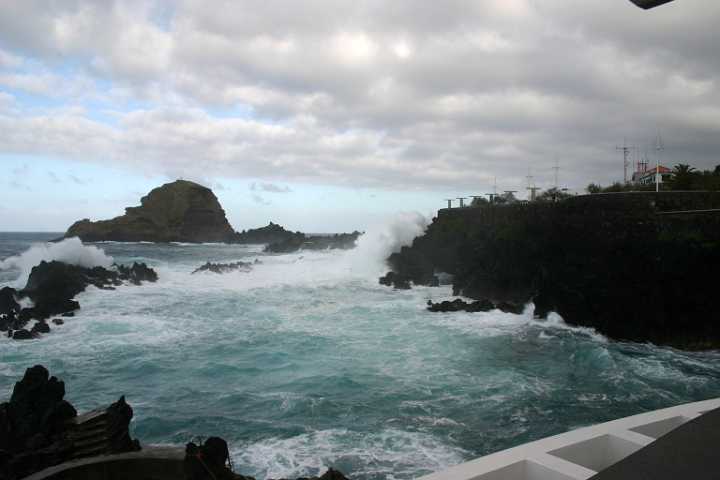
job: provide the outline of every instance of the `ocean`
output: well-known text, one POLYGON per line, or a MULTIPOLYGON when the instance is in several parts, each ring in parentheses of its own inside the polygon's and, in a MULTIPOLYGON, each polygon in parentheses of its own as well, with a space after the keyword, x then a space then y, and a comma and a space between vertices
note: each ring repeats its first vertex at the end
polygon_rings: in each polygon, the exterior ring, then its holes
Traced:
POLYGON ((545 321, 534 321, 530 312, 519 315, 498 312, 436 314, 425 310, 426 301, 452 298, 450 286, 397 291, 378 285, 377 277, 385 271, 382 260, 399 243, 398 231, 411 239, 418 228, 401 224, 367 232, 356 250, 267 255, 259 245, 104 243, 83 246, 78 242, 42 243, 61 234, 0 233, 0 285, 22 286, 31 266, 45 258, 97 264, 146 262, 159 273, 159 282, 107 291, 91 288, 77 297, 83 308, 43 338, 24 342, 0 338, 0 401, 6 400, 27 367, 41 363, 66 383, 67 398, 80 412, 109 404, 124 394, 135 411, 131 432, 143 443, 183 445, 199 437, 217 435, 228 439, 237 472, 261 478, 312 476, 332 466, 354 479, 409 479, 515 445, 584 426, 650 410, 720 396, 720 352, 691 353, 650 345, 609 341, 591 330, 570 328, 556 315, 545 321), (261 260, 251 272, 190 274, 204 262, 254 261, 261 260))

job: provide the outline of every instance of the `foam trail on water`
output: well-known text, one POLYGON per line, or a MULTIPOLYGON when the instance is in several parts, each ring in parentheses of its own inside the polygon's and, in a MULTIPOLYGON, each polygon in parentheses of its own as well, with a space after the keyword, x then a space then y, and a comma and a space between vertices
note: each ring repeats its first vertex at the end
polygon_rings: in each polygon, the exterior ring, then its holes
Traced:
POLYGON ((54 243, 43 243, 34 245, 20 255, 10 257, 0 262, 0 270, 16 269, 20 271, 20 275, 15 282, 15 287, 24 287, 27 281, 32 268, 42 262, 55 260, 88 268, 98 266, 109 268, 113 263, 113 258, 97 247, 83 245, 79 238, 73 237, 54 243))

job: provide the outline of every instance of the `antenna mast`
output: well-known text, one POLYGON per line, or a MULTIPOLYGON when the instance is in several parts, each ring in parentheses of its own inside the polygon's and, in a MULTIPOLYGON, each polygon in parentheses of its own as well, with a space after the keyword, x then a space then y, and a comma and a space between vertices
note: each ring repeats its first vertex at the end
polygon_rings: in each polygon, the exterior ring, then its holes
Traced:
POLYGON ((657 154, 656 157, 656 174, 655 176, 656 192, 659 192, 660 176, 659 166, 660 162, 660 155, 662 150, 664 150, 664 146, 662 142, 662 136, 658 133, 656 145, 657 154))
POLYGON ((628 184, 628 174, 627 170, 630 163, 629 159, 631 151, 635 150, 637 148, 634 146, 628 146, 625 138, 624 142, 622 147, 619 146, 615 149, 623 153, 624 182, 624 184, 628 184))
POLYGON ((559 188, 559 174, 560 168, 558 159, 556 157, 555 162, 555 166, 553 167, 554 173, 554 180, 555 190, 557 191, 559 188))

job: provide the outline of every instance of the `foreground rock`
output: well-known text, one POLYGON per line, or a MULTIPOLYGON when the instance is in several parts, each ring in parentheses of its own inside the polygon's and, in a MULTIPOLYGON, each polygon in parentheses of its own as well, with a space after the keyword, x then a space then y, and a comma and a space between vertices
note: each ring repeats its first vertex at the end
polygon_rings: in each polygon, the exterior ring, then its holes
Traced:
POLYGON ((128 427, 133 415, 132 410, 123 398, 106 409, 101 409, 79 417, 75 408, 64 399, 65 391, 64 383, 51 376, 45 367, 39 365, 27 369, 22 379, 15 384, 10 400, 0 405, 0 479, 7 480, 19 479, 46 468, 70 460, 87 456, 126 452, 140 449, 139 442, 130 438, 128 427))
POLYGON ((308 235, 298 232, 279 242, 273 243, 266 246, 265 251, 272 253, 291 253, 302 250, 350 249, 355 248, 357 240, 362 233, 356 231, 355 232, 329 235, 308 235))
POLYGON ((260 264, 258 259, 254 263, 238 261, 233 263, 216 263, 208 262, 194 270, 192 274, 203 272, 210 272, 219 274, 223 274, 235 271, 251 272, 253 265, 260 264))
POLYGON ((428 285, 436 271, 452 274, 454 294, 477 299, 488 299, 497 305, 503 302, 513 305, 535 304, 535 315, 542 318, 552 311, 559 313, 568 324, 594 328, 611 338, 668 345, 688 349, 720 348, 720 324, 713 301, 717 284, 707 275, 720 269, 720 216, 712 211, 720 208, 720 192, 662 192, 591 195, 571 198, 557 203, 537 203, 441 210, 425 233, 387 260, 394 273, 416 284, 428 285), (681 213, 692 210, 705 211, 697 214, 681 213))
MULTIPOLYGON (((184 459, 180 451, 158 458, 158 447, 147 446, 142 450, 138 440, 130 438, 129 427, 134 412, 123 397, 109 406, 78 415, 72 404, 64 400, 65 384, 55 377, 51 377, 45 367, 38 365, 27 369, 22 379, 16 383, 9 401, 0 404, 0 480, 18 480, 51 467, 56 467, 54 478, 105 478, 108 469, 112 469, 113 478, 174 478, 192 480, 255 480, 232 472, 227 441, 217 437, 210 437, 201 444, 187 443, 184 459), (125 463, 112 455, 136 451, 133 464, 125 463), (78 467, 77 459, 88 459, 83 466, 78 467), (157 467, 158 460, 163 462, 161 472, 157 467)), ((341 472, 330 469, 321 476, 302 480, 348 480, 341 472)))
POLYGON ((87 219, 79 221, 72 225, 65 234, 65 238, 78 237, 84 241, 115 241, 132 242, 139 241, 162 242, 232 242, 236 234, 225 217, 225 213, 213 192, 208 188, 189 181, 178 180, 154 189, 140 200, 141 206, 126 208, 125 215, 112 219, 93 222, 87 219))
POLYGON ((7 287, 0 290, 0 312, 0 331, 8 332, 8 336, 18 340, 34 338, 41 334, 50 332, 50 326, 44 321, 53 316, 60 315, 68 317, 74 315, 74 311, 80 309, 80 304, 73 297, 82 292, 90 285, 103 289, 111 289, 126 282, 136 285, 157 281, 158 277, 156 272, 143 263, 135 263, 131 266, 116 265, 114 270, 99 267, 87 268, 56 261, 47 262, 43 261, 32 269, 25 287, 20 291, 7 287), (32 307, 21 308, 17 301, 25 297, 34 303, 32 307), (32 320, 39 320, 29 331, 25 326, 32 320))

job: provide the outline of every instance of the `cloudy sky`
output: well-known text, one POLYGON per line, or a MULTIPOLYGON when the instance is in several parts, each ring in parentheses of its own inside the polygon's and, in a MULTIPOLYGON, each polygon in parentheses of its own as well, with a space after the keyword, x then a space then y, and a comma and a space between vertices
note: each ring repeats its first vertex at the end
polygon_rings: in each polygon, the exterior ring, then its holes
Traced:
POLYGON ((642 11, 625 0, 497 0, 393 1, 327 0, 158 1, 0 0, 0 230, 63 230, 77 218, 101 219, 116 216, 154 186, 178 178, 192 179, 214 188, 236 229, 255 227, 272 220, 306 232, 360 229, 397 210, 434 211, 446 197, 488 193, 497 179, 498 189, 526 191, 529 171, 538 187, 552 186, 555 161, 560 165, 560 185, 580 191, 591 181, 606 184, 622 178, 622 160, 615 147, 624 141, 644 149, 660 132, 664 146, 662 163, 689 163, 703 169, 720 163, 720 1, 680 0, 651 11, 642 11))

